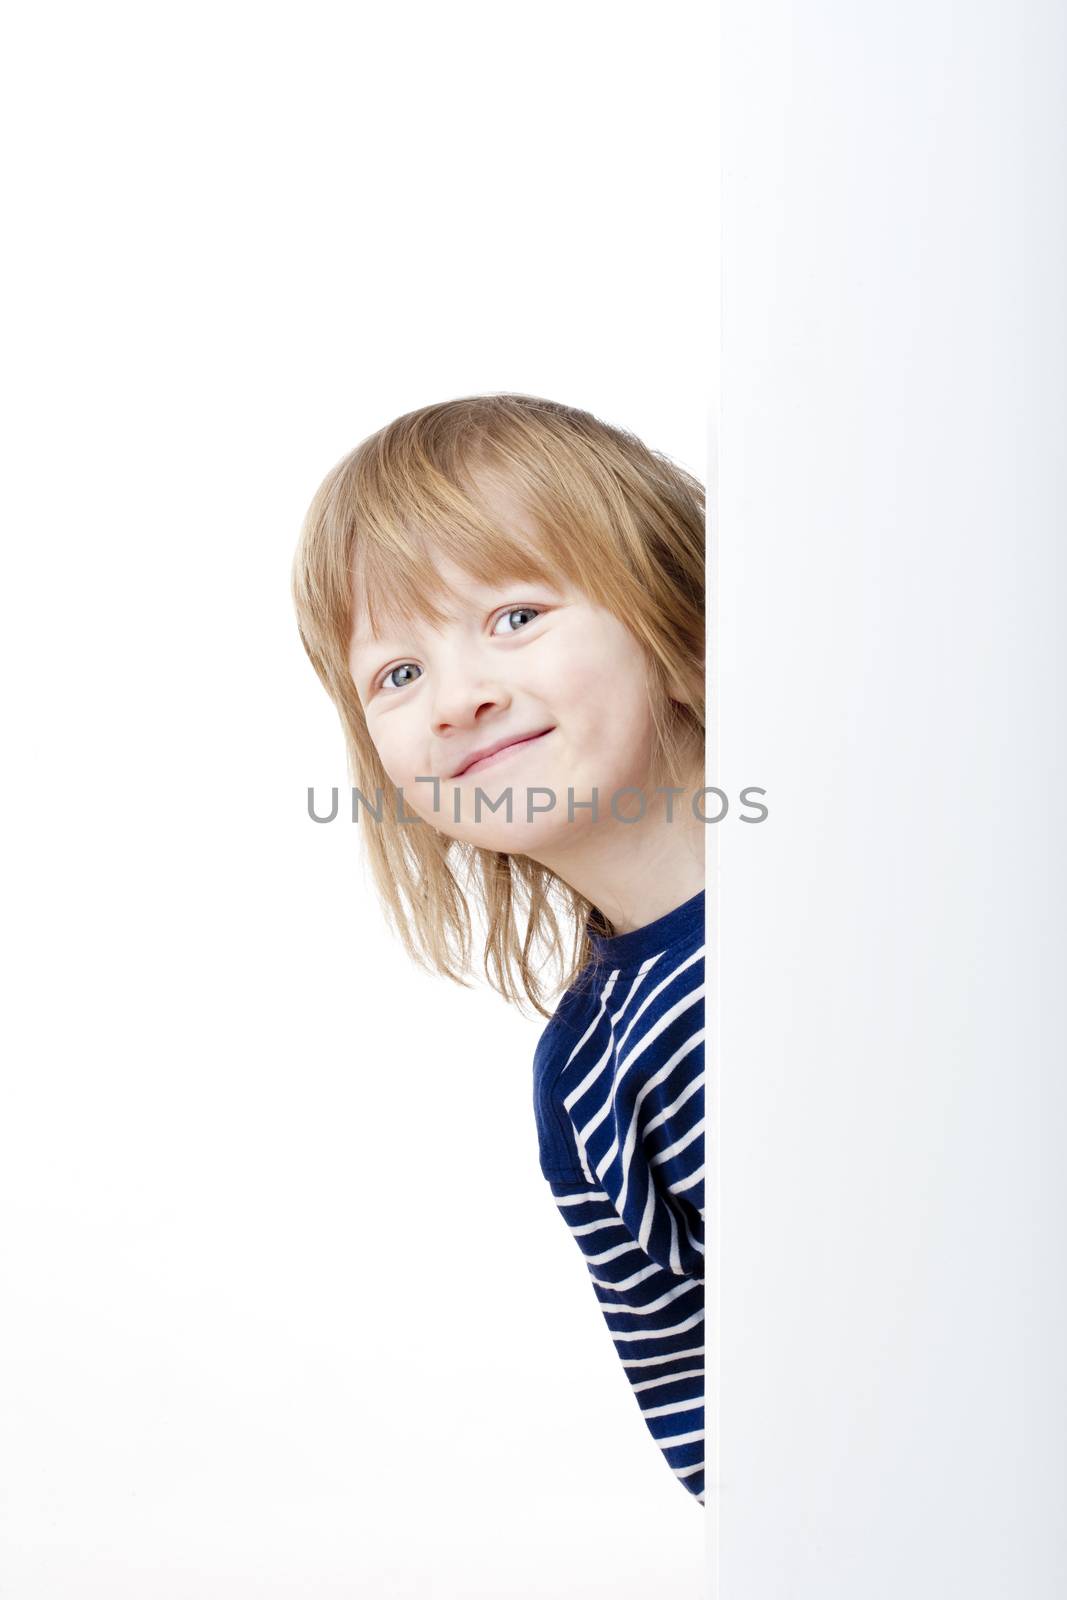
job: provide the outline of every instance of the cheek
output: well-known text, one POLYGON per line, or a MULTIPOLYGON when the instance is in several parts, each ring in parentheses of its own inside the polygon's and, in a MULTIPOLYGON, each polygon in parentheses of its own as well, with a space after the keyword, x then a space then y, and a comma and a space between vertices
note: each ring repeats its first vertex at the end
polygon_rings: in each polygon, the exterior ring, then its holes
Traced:
POLYGON ((654 731, 648 701, 644 658, 629 651, 591 651, 570 653, 565 672, 552 675, 555 694, 552 704, 568 732, 567 757, 583 780, 614 787, 643 781, 654 731))
POLYGON ((646 666, 643 657, 632 648, 620 648, 616 640, 615 647, 579 649, 569 652, 566 661, 557 662, 554 678, 559 703, 570 708, 577 724, 602 734, 632 728, 636 732, 647 720, 646 666))
POLYGON ((368 732, 388 777, 393 784, 410 783, 416 768, 416 753, 411 747, 411 742, 398 719, 386 718, 374 723, 368 720, 368 732))
POLYGON ((620 677, 625 694, 630 668, 629 661, 599 637, 570 637, 540 664, 540 686, 546 698, 581 722, 597 723, 604 702, 616 694, 620 677))

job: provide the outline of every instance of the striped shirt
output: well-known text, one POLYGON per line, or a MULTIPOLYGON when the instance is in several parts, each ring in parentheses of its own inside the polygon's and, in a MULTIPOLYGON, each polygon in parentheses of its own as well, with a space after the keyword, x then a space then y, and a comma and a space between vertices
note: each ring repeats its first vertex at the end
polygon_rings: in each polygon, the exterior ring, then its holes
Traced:
POLYGON ((704 1499, 704 1273, 704 891, 643 928, 607 938, 589 932, 595 956, 564 995, 538 1041, 534 1061, 534 1100, 541 1169, 557 1206, 584 1257, 597 1300, 645 1422, 672 1472, 702 1504, 704 1499))

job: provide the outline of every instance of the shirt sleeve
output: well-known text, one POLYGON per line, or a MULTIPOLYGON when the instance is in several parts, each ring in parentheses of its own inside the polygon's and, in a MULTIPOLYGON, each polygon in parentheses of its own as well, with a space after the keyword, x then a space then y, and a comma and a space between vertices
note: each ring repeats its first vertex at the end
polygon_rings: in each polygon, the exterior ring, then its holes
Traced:
POLYGON ((587 1146, 575 1126, 576 1147, 584 1170, 582 1179, 549 1181, 554 1199, 585 1259, 598 1303, 645 1422, 669 1466, 684 1487, 703 1503, 704 1383, 704 1087, 702 1018, 695 1012, 679 1030, 680 1039, 646 1074, 630 1069, 616 1076, 609 1115, 614 1127, 587 1146))

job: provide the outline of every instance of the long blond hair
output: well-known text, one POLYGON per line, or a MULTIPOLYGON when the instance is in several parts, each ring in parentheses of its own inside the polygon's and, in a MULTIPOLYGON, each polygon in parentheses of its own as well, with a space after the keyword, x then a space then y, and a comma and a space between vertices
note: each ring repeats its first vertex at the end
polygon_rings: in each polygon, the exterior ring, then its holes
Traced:
MULTIPOLYGON (((367 797, 392 788, 371 738, 348 661, 357 588, 375 633, 380 608, 409 621, 418 613, 441 624, 446 587, 433 562, 440 554, 489 584, 514 578, 566 579, 625 623, 645 651, 653 728, 652 779, 666 785, 689 779, 704 766, 704 490, 696 478, 631 434, 582 410, 533 396, 505 393, 462 398, 410 411, 368 437, 331 469, 312 500, 300 534, 291 576, 300 640, 341 717, 352 783, 367 797), (492 518, 481 487, 496 483, 516 495, 539 534, 537 549, 492 518)), ((434 828, 405 826, 384 806, 381 822, 365 831, 372 875, 390 923, 419 964, 469 988, 472 933, 470 901, 481 902, 485 915, 484 971, 492 987, 521 1009, 523 995, 547 1018, 544 998, 573 983, 592 955, 587 928, 610 935, 615 930, 590 901, 532 859, 453 840, 434 828), (545 981, 546 962, 555 962, 558 978, 545 981)))

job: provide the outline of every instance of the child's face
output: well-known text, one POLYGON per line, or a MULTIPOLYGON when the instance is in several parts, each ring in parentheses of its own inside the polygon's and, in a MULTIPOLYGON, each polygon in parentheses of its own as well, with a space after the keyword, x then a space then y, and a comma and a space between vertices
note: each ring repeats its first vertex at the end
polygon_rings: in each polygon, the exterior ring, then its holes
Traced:
MULTIPOLYGON (((568 822, 568 789, 576 804, 598 795, 598 828, 611 826, 610 801, 613 791, 646 783, 653 729, 647 698, 645 659, 636 639, 615 616, 566 584, 519 580, 501 587, 482 584, 448 561, 437 563, 452 593, 453 616, 438 630, 423 621, 373 640, 359 598, 348 660, 373 741, 391 782, 403 788, 405 808, 448 836, 497 851, 534 855, 563 846, 570 850, 592 823, 588 807, 568 822), (512 819, 483 805, 475 822, 475 790, 494 802, 510 787, 512 819), (527 790, 535 787, 555 794, 555 807, 527 816, 527 790), (480 751, 512 739, 526 741, 464 771, 480 751)), ((622 816, 635 815, 639 797, 631 794, 617 800, 622 816)), ((547 807, 549 795, 538 792, 529 797, 534 807, 547 807)))

